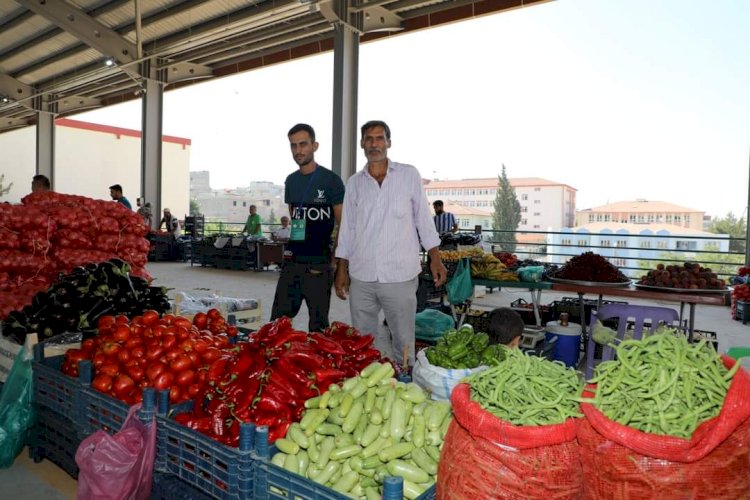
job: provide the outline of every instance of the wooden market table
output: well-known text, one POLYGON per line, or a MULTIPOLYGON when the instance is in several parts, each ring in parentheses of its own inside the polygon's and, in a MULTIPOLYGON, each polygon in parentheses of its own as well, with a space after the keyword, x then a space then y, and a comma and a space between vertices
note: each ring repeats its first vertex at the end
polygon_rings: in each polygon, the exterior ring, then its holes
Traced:
MULTIPOLYGON (((484 286, 488 288, 523 288, 528 289, 531 295, 531 301, 533 306, 533 310, 537 326, 541 326, 541 316, 540 312, 541 294, 542 290, 547 290, 552 287, 552 283, 548 282, 532 282, 510 281, 499 281, 476 278, 472 277, 472 282, 474 286, 484 286)), ((467 311, 471 301, 468 302, 466 309, 467 311)), ((463 315, 462 320, 459 324, 463 322, 463 315)))
POLYGON ((725 305, 725 294, 729 292, 705 293, 699 293, 680 292, 639 289, 631 285, 627 287, 612 287, 562 283, 552 283, 552 290, 578 293, 581 311, 581 324, 584 336, 586 332, 586 322, 583 298, 585 294, 598 295, 598 303, 597 310, 601 308, 603 296, 625 297, 644 300, 653 300, 680 303, 680 321, 682 323, 685 303, 689 305, 688 332, 688 339, 692 342, 695 319, 695 309, 697 304, 710 305, 725 305))

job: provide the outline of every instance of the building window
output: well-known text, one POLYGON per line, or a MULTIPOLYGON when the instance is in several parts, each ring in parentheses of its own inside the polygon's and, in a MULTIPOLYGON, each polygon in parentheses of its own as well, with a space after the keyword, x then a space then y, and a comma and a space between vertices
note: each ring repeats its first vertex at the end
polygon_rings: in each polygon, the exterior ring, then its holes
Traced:
POLYGON ((629 218, 629 222, 631 223, 635 223, 636 221, 636 215, 630 215, 629 218))
POLYGON ((593 214, 589 214, 588 218, 588 222, 590 223, 594 222, 595 216, 593 214))
POLYGON ((585 240, 578 240, 577 245, 579 247, 584 247, 588 246, 588 242, 585 240))
POLYGON ((534 200, 534 204, 539 204, 540 202, 540 200, 534 200))
POLYGON ((243 201, 242 204, 243 207, 246 207, 247 206, 247 202, 243 201))
POLYGON ((676 243, 676 247, 674 247, 678 250, 696 250, 697 248, 697 242, 695 241, 677 241, 676 243))
POLYGON ((521 196, 521 200, 524 201, 528 200, 528 194, 522 194, 521 196))
POLYGON ((535 187, 534 190, 536 192, 541 191, 541 188, 537 187, 535 187))
POLYGON ((625 240, 617 240, 616 245, 618 247, 622 248, 627 246, 627 241, 625 240))
POLYGON ((539 229, 540 227, 540 225, 534 225, 533 228, 535 229, 539 229))
POLYGON ((572 242, 571 239, 564 238, 561 240, 561 244, 564 246, 570 246, 572 242))
POLYGON ((233 206, 237 207, 235 206, 237 206, 237 201, 233 201, 233 206))
POLYGON ((640 245, 641 247, 646 249, 651 248, 651 241, 649 240, 643 240, 640 245))
POLYGON ((521 220, 521 225, 525 225, 529 222, 526 221, 528 220, 524 218, 522 219, 521 220))
POLYGON ((645 222, 645 220, 644 215, 641 214, 637 216, 637 222, 641 224, 645 222))
POLYGON ((596 214, 596 222, 601 222, 602 220, 602 214, 596 214))
POLYGON ((601 242, 601 246, 604 247, 611 247, 611 241, 609 240, 602 240, 601 242))
POLYGON ((520 210, 522 213, 526 213, 527 211, 527 207, 525 206, 521 206, 521 210, 520 210))
POLYGON ((533 216, 534 215, 535 216, 539 216, 542 215, 538 212, 534 212, 533 216))
POLYGON ((621 258, 613 258, 615 259, 611 259, 612 264, 616 266, 617 267, 624 267, 626 264, 626 260, 621 258))
POLYGON ((648 217, 648 223, 653 223, 655 222, 655 218, 654 214, 649 214, 648 217))
POLYGON ((680 223, 681 221, 681 216, 679 215, 675 215, 674 218, 674 222, 676 223, 680 223))
POLYGON ((671 214, 667 214, 666 217, 666 223, 671 224, 673 220, 673 216, 671 214))
POLYGON ((684 222, 687 224, 685 225, 689 225, 690 221, 690 217, 689 215, 685 215, 684 218, 684 222))
POLYGON ((610 222, 610 214, 605 214, 604 217, 604 222, 610 222))
POLYGON ((461 227, 469 227, 470 223, 469 219, 461 219, 461 227))
POLYGON ((657 244, 657 248, 661 249, 665 249, 667 248, 667 244, 666 241, 658 241, 657 244))

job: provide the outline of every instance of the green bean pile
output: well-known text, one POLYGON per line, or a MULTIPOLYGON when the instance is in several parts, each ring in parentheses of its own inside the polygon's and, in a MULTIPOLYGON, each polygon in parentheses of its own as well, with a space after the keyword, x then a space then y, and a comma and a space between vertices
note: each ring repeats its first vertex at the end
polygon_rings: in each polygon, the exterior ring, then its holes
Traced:
POLYGON ((549 361, 543 358, 526 355, 517 349, 508 350, 505 359, 496 366, 482 372, 470 376, 463 380, 471 386, 471 398, 480 404, 482 408, 501 419, 516 425, 532 426, 558 424, 565 422, 568 418, 580 416, 579 407, 582 386, 575 371, 565 367, 562 363, 549 361))
POLYGON ((597 366, 594 377, 590 382, 597 384, 593 404, 610 419, 645 432, 685 438, 690 438, 695 430, 701 423, 718 415, 721 409, 731 380, 740 365, 736 363, 731 371, 725 368, 718 354, 702 340, 695 344, 689 344, 683 335, 676 335, 674 330, 664 329, 661 334, 652 335, 641 340, 626 340, 616 347, 617 360, 604 362, 597 366))

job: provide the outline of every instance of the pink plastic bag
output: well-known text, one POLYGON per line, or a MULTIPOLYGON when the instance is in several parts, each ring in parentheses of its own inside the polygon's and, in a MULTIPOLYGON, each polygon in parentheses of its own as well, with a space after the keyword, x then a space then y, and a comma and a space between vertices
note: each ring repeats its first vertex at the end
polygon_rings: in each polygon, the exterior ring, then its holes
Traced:
POLYGON ((142 423, 136 413, 141 407, 141 403, 131 407, 128 415, 120 431, 113 436, 100 430, 83 440, 76 453, 76 459, 79 469, 77 496, 78 500, 145 500, 150 496, 156 447, 156 423, 153 419, 147 424, 142 423))

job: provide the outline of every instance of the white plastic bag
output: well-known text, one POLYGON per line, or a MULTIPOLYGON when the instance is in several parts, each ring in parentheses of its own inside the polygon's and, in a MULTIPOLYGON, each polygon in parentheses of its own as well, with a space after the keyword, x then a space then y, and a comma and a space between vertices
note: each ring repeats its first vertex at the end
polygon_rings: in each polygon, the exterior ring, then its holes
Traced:
POLYGON ((414 383, 431 393, 432 399, 439 400, 450 400, 450 396, 453 389, 462 379, 470 375, 486 370, 488 366, 481 366, 471 369, 448 369, 433 365, 428 361, 424 348, 417 353, 417 360, 412 372, 412 378, 414 383))

